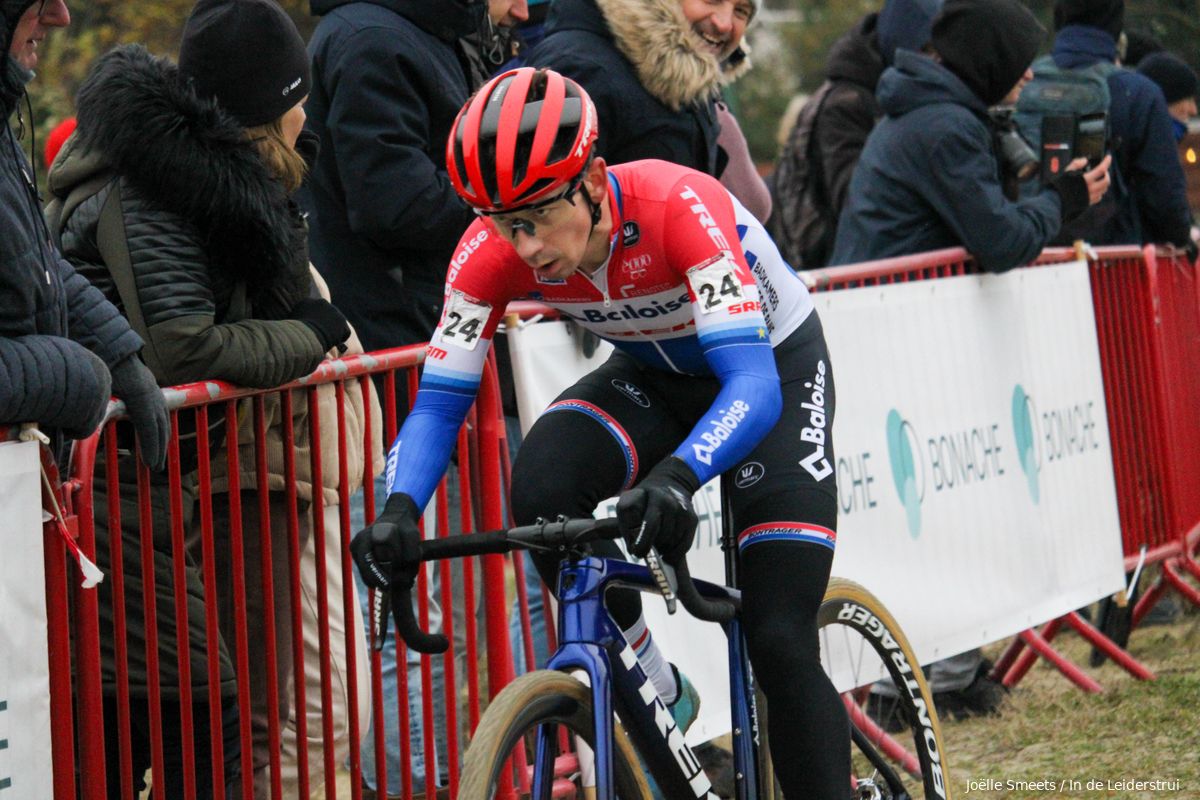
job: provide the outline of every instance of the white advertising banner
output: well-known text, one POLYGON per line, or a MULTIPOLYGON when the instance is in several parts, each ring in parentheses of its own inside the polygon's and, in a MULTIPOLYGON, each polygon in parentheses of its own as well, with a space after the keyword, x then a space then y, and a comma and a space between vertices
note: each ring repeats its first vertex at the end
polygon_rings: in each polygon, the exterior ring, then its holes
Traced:
POLYGON ((0 800, 23 798, 49 798, 53 795, 50 730, 46 603, 44 574, 40 470, 38 443, 0 443, 0 520, 4 520, 0 537, 0 735, 0 800))
MULTIPOLYGON (((1121 589, 1123 564, 1102 380, 1086 264, 1081 262, 993 275, 952 278, 821 293, 813 296, 829 345, 837 398, 834 438, 840 509, 834 573, 861 583, 880 598, 901 624, 923 664, 1003 638, 1121 589)), ((688 740, 701 741, 729 730, 727 677, 722 630, 679 613, 667 623, 664 605, 647 594, 645 608, 656 640, 708 699, 688 740)), ((522 422, 589 368, 561 323, 529 326, 511 336, 522 422)), ((690 561, 697 576, 722 580, 717 491, 713 485, 702 488, 696 509, 704 517, 690 561)))

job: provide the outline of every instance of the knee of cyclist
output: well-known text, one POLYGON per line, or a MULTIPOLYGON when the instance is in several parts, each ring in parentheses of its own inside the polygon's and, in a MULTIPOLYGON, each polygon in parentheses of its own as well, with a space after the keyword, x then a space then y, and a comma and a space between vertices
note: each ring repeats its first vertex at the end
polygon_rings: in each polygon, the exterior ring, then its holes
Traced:
POLYGON ((750 658, 756 675, 765 689, 769 689, 774 677, 790 682, 814 669, 821 670, 819 652, 813 637, 805 636, 797 625, 785 623, 763 626, 753 632, 747 631, 747 642, 750 658))

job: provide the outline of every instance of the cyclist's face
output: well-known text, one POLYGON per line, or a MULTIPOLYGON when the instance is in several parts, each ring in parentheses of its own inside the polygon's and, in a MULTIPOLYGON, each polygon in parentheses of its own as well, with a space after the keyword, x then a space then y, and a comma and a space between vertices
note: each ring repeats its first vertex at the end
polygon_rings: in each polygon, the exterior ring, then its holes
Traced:
POLYGON ((507 214, 493 214, 489 218, 497 232, 514 247, 520 257, 544 279, 565 279, 575 272, 583 261, 592 226, 588 207, 582 193, 588 190, 586 183, 568 197, 564 197, 540 207, 507 214))

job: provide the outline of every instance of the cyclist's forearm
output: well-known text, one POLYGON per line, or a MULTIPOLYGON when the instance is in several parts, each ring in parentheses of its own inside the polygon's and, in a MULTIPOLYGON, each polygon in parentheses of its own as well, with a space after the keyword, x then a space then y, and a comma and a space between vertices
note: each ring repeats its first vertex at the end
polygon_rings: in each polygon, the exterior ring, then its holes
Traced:
POLYGON ((751 451, 767 435, 778 419, 782 408, 782 395, 777 377, 748 373, 740 373, 725 381, 715 401, 674 453, 690 467, 702 484, 733 466, 751 451))
POLYGON ((388 494, 402 492, 409 495, 420 509, 425 507, 445 472, 457 438, 457 433, 474 399, 474 394, 453 394, 426 390, 423 383, 413 410, 405 421, 389 453, 387 465, 388 494))

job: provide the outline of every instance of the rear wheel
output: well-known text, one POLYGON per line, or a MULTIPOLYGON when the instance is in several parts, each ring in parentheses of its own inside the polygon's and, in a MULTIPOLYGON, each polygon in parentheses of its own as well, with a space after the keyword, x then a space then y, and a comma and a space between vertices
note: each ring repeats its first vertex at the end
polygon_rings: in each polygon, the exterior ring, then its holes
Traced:
POLYGON ((822 663, 837 686, 843 690, 852 725, 852 764, 856 785, 856 797, 889 800, 907 797, 932 799, 951 797, 942 736, 931 692, 909 643, 892 616, 876 597, 861 586, 845 579, 831 578, 818 618, 822 663), (891 679, 876 689, 873 693, 870 688, 882 679, 891 679))
MULTIPOLYGON (((540 670, 519 677, 505 688, 491 703, 481 720, 465 756, 459 796, 476 800, 495 797, 502 782, 515 787, 518 797, 528 798, 539 726, 547 725, 552 743, 550 757, 556 765, 554 782, 560 787, 565 782, 574 786, 577 797, 594 797, 594 790, 583 785, 582 772, 572 750, 576 735, 592 747, 595 743, 591 690, 575 678, 560 672, 540 670)), ((618 721, 614 717, 614 777, 616 796, 620 800, 649 800, 650 793, 633 748, 618 721)))

